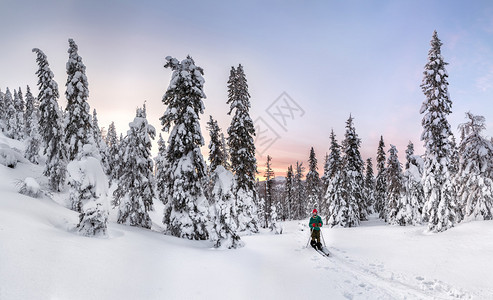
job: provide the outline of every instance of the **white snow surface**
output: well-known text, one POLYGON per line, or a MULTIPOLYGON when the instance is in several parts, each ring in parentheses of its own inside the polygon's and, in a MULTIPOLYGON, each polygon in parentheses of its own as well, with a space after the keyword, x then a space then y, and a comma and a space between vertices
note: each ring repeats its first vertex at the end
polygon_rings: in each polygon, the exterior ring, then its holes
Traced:
POLYGON ((0 164, 0 300, 19 299, 304 299, 314 297, 326 299, 493 299, 493 221, 466 222, 439 234, 426 233, 426 226, 388 226, 374 216, 356 228, 322 228, 322 234, 332 257, 325 258, 310 248, 306 248, 309 234, 307 227, 308 220, 285 222, 283 235, 275 235, 263 230, 260 234, 241 237, 246 247, 234 250, 215 250, 210 241, 191 241, 164 235, 160 232, 163 207, 160 201, 155 201, 155 211, 151 213, 153 231, 114 223, 116 210, 111 211, 107 238, 90 238, 79 235, 73 230, 78 223, 78 213, 66 208, 66 194, 53 194, 53 200, 46 197, 32 198, 18 193, 15 182, 31 176, 43 185, 47 181, 41 176, 43 167, 20 161, 14 170, 0 164))

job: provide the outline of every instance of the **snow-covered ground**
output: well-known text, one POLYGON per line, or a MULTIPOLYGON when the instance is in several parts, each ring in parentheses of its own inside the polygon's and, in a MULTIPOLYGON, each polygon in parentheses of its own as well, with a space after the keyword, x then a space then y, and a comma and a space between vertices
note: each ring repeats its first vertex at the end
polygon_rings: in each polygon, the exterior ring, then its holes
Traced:
POLYGON ((304 299, 308 298, 343 299, 493 299, 493 221, 465 223, 440 234, 425 234, 425 227, 392 227, 374 218, 357 228, 341 229, 323 228, 323 235, 332 254, 330 258, 323 257, 310 248, 305 248, 308 240, 307 221, 295 221, 283 223, 284 231, 282 235, 274 235, 266 231, 256 235, 243 237, 246 247, 236 250, 214 250, 210 242, 185 240, 163 235, 160 231, 163 206, 155 202, 156 211, 151 214, 154 224, 152 231, 115 224, 116 212, 111 212, 108 238, 91 238, 80 236, 73 230, 78 221, 78 214, 66 208, 66 195, 61 194, 32 198, 18 193, 18 182, 32 176, 42 185, 46 183, 41 174, 42 168, 21 160, 14 170, 0 164, 0 299, 251 299, 304 299))

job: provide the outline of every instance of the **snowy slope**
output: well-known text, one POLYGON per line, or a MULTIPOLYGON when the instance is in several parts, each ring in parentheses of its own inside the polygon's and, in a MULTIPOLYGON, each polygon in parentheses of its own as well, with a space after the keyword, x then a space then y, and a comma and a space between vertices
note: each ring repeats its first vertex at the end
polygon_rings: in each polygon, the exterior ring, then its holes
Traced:
POLYGON ((159 232, 163 206, 155 202, 156 210, 151 216, 154 222, 153 231, 110 223, 108 238, 89 238, 77 235, 73 230, 78 221, 78 214, 66 208, 63 195, 53 195, 54 200, 47 198, 31 198, 17 193, 16 180, 34 176, 43 185, 42 168, 23 161, 14 169, 0 165, 0 299, 250 299, 305 299, 315 294, 330 299, 493 299, 493 222, 475 222, 462 224, 441 234, 424 234, 425 227, 390 227, 378 220, 363 222, 361 227, 348 229, 323 229, 323 235, 333 255, 327 259, 306 246, 308 232, 305 223, 291 222, 284 223, 284 235, 273 235, 269 232, 243 237, 246 247, 235 250, 214 250, 210 242, 189 241, 163 235, 159 232))

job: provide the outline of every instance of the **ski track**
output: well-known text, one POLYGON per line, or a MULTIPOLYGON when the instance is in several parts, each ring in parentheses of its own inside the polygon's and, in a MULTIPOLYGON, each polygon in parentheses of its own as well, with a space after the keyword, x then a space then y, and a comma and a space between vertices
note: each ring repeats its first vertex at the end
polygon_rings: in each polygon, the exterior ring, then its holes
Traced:
MULTIPOLYGON (((313 250, 313 254, 311 260, 314 264, 315 270, 326 271, 322 275, 335 286, 337 291, 343 291, 342 296, 346 299, 475 299, 471 293, 456 288, 439 280, 428 280, 421 276, 415 276, 411 278, 407 275, 395 273, 386 269, 383 263, 375 262, 370 263, 355 260, 346 255, 346 251, 326 245, 330 252, 330 257, 325 257, 313 250), (338 276, 333 276, 335 272, 338 276)), ((306 247, 306 231, 300 231, 300 236, 299 240, 303 250, 312 250, 310 247, 306 247)))

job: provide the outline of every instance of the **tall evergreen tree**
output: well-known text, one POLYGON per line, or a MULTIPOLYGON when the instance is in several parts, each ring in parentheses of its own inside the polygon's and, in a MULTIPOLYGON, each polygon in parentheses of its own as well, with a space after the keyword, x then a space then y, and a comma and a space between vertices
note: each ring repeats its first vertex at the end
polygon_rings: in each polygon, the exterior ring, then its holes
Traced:
POLYGON ((6 120, 6 112, 5 95, 0 88, 0 130, 3 132, 5 130, 6 120))
POLYGON ((265 180, 265 213, 265 226, 269 228, 272 224, 271 215, 271 209, 273 205, 273 180, 275 176, 275 174, 273 170, 271 164, 272 158, 269 154, 267 157, 265 175, 264 173, 265 180))
POLYGON ((218 165, 214 169, 212 176, 213 187, 211 193, 212 204, 210 211, 211 221, 210 238, 216 248, 222 248, 233 249, 241 247, 244 245, 238 233, 237 213, 236 209, 235 200, 232 191, 232 185, 234 181, 232 173, 224 168, 222 165, 218 165))
POLYGON ((107 157, 108 165, 107 174, 109 175, 110 185, 114 181, 119 178, 119 169, 120 161, 119 148, 120 144, 117 136, 116 129, 114 122, 112 122, 109 126, 105 142, 106 142, 107 152, 108 156, 107 157))
POLYGON ((166 156, 166 146, 165 142, 160 132, 159 137, 157 144, 158 144, 158 151, 157 155, 155 159, 155 167, 156 165, 155 172, 156 182, 157 198, 165 205, 167 204, 166 189, 166 171, 167 167, 166 156))
POLYGON ((337 141, 336 136, 333 130, 331 131, 330 140, 331 140, 330 147, 330 152, 327 159, 327 164, 326 162, 327 168, 328 179, 330 182, 330 179, 334 177, 337 173, 341 171, 341 162, 342 164, 341 151, 340 146, 337 141))
MULTIPOLYGON (((5 93, 3 97, 3 108, 4 112, 3 121, 3 126, 2 130, 4 131, 6 136, 11 136, 10 132, 11 122, 12 122, 15 111, 14 103, 14 99, 11 92, 9 88, 7 87, 5 93)), ((15 95, 15 91, 14 89, 14 93, 15 95)))
POLYGON ((11 128, 11 135, 13 139, 20 140, 24 138, 25 129, 24 118, 25 100, 24 102, 23 94, 20 87, 16 94, 14 89, 14 95, 13 118, 11 119, 12 123, 11 128))
POLYGON ((231 170, 230 157, 230 151, 228 147, 226 139, 224 135, 225 134, 221 132, 221 141, 223 158, 224 165, 227 170, 231 170))
MULTIPOLYGON (((109 154, 108 149, 104 140, 103 139, 101 128, 99 126, 96 109, 94 109, 93 112, 91 120, 92 135, 94 139, 94 143, 97 148, 98 149, 96 154, 98 154, 100 158, 103 169, 107 175, 108 173, 109 175, 109 168, 110 170, 108 158, 109 154)), ((145 109, 145 103, 144 105, 144 111, 145 109)))
POLYGON ((129 124, 130 129, 127 133, 124 154, 122 158, 123 162, 126 167, 123 170, 117 187, 113 194, 114 198, 113 205, 119 206, 118 215, 118 223, 133 226, 137 226, 150 229, 152 225, 148 212, 153 210, 153 198, 155 197, 154 186, 153 161, 151 156, 152 140, 155 136, 155 128, 147 122, 145 108, 138 108, 134 120, 129 124))
POLYGON ((212 173, 217 166, 221 165, 225 167, 226 164, 224 160, 225 156, 223 153, 224 147, 222 144, 221 134, 221 130, 216 120, 215 121, 211 115, 206 127, 209 131, 210 138, 209 149, 209 153, 210 169, 212 173))
POLYGON ((206 174, 206 167, 200 149, 204 142, 200 129, 199 118, 204 109, 203 100, 205 96, 203 89, 204 81, 202 68, 196 66, 194 60, 189 56, 181 62, 168 56, 164 68, 170 68, 173 72, 170 84, 162 100, 167 107, 164 115, 160 118, 165 132, 170 132, 166 157, 168 167, 165 171, 166 199, 166 204, 163 222, 167 227, 167 231, 174 236, 190 239, 201 240, 208 238, 208 233, 206 228, 208 208, 208 203, 203 190, 202 182, 206 174))
POLYGON ((34 48, 32 51, 36 53, 37 57, 36 61, 39 67, 35 74, 38 76, 38 84, 39 93, 38 97, 39 103, 39 109, 41 117, 39 119, 39 127, 43 145, 43 152, 47 157, 45 168, 43 174, 49 178, 50 189, 54 191, 61 191, 64 187, 66 176, 66 150, 63 138, 62 115, 58 103, 59 92, 57 83, 53 78, 54 76, 49 66, 46 55, 40 49, 34 48))
POLYGON ((456 181, 459 191, 458 195, 460 200, 462 210, 462 214, 466 220, 493 220, 493 182, 492 178, 493 162, 493 144, 482 136, 482 131, 486 129, 484 116, 473 115, 469 112, 465 114, 469 121, 458 126, 461 130, 460 157, 459 174, 456 181))
POLYGON ((374 178, 372 159, 368 158, 366 162, 366 171, 365 176, 364 191, 365 199, 368 209, 369 214, 374 212, 375 198, 375 176, 374 178))
POLYGON ((14 89, 13 99, 9 89, 7 87, 6 97, 5 95, 6 105, 6 135, 10 138, 15 139, 19 139, 17 131, 17 104, 19 101, 19 96, 16 90, 14 89))
POLYGON ((363 161, 361 157, 359 149, 362 141, 357 136, 353 122, 352 116, 350 116, 346 123, 346 129, 345 138, 342 144, 342 148, 344 154, 342 159, 345 196, 345 200, 347 207, 347 223, 349 227, 359 226, 361 220, 366 220, 368 214, 366 204, 364 201, 363 188, 364 181, 363 174, 363 161))
POLYGON ((433 232, 440 232, 454 226, 457 220, 456 211, 457 207, 450 169, 453 147, 451 140, 452 134, 447 118, 451 111, 452 102, 448 91, 447 72, 445 68, 446 64, 441 53, 441 43, 435 30, 431 42, 431 48, 428 54, 428 61, 425 66, 424 75, 421 87, 426 98, 420 110, 423 115, 422 123, 423 131, 421 138, 425 147, 425 157, 423 179, 424 192, 426 201, 423 210, 423 220, 428 223, 428 229, 433 232))
MULTIPOLYGON (((329 159, 329 155, 327 152, 324 158, 324 170, 323 174, 321 178, 322 189, 323 195, 326 193, 328 185, 330 178, 329 171, 330 173, 329 159)), ((323 206, 325 205, 321 203, 321 207, 324 207, 324 210, 327 208, 323 206)))
POLYGON ((322 213, 321 208, 322 196, 322 192, 321 188, 322 186, 319 175, 318 171, 317 161, 313 147, 311 147, 308 163, 309 165, 309 170, 306 176, 306 186, 307 198, 306 215, 309 215, 314 208, 317 208, 319 211, 319 213, 322 213))
POLYGON ((293 167, 291 164, 288 168, 286 175, 285 189, 284 192, 286 206, 287 214, 287 219, 291 220, 293 219, 293 215, 294 193, 294 176, 293 167))
POLYGON ((327 215, 327 224, 333 227, 335 226, 348 227, 348 206, 345 197, 346 192, 343 180, 341 152, 340 151, 340 146, 337 141, 334 133, 332 130, 331 137, 331 141, 330 152, 328 161, 329 167, 329 176, 328 187, 325 195, 325 199, 328 208, 327 215))
POLYGON ((99 126, 99 122, 97 117, 97 113, 96 109, 93 109, 93 112, 91 120, 91 124, 92 134, 94 138, 95 144, 98 148, 101 148, 103 145, 103 139, 101 129, 99 126))
POLYGON ((206 127, 209 132, 210 140, 208 148, 209 148, 209 162, 206 179, 206 182, 204 186, 204 191, 207 199, 212 200, 212 191, 214 187, 215 183, 215 175, 214 171, 220 164, 226 168, 225 157, 223 153, 224 149, 224 144, 222 146, 221 131, 216 120, 215 121, 211 115, 206 127))
POLYGON ((376 157, 377 165, 377 171, 375 191, 375 209, 379 214, 380 218, 384 219, 386 214, 387 201, 386 197, 387 185, 387 180, 386 169, 385 165, 386 163, 385 144, 382 135, 377 149, 377 159, 376 157))
POLYGON ((305 207, 306 207, 305 202, 305 185, 303 179, 304 176, 303 173, 305 169, 302 163, 296 161, 296 168, 294 176, 294 181, 293 188, 294 198, 293 211, 294 219, 300 220, 306 217, 305 212, 306 214, 305 207))
POLYGON ((324 202, 323 206, 327 214, 327 220, 329 219, 332 212, 329 208, 331 204, 331 199, 333 195, 329 195, 329 193, 337 192, 332 189, 334 188, 332 180, 336 174, 340 177, 341 163, 341 157, 340 146, 337 141, 335 133, 332 128, 330 136, 330 144, 329 149, 330 153, 327 155, 324 167, 324 184, 325 186, 323 192, 324 202), (332 188, 329 191, 329 186, 332 188))
POLYGON ((27 138, 27 142, 26 149, 24 155, 29 161, 38 165, 40 156, 39 154, 41 143, 41 137, 38 130, 38 109, 34 106, 35 100, 30 90, 29 86, 27 86, 26 99, 26 110, 24 115, 25 117, 24 121, 25 125, 25 135, 27 138))
POLYGON ((412 142, 409 142, 406 152, 406 158, 405 171, 403 175, 403 191, 398 204, 396 219, 396 223, 402 226, 409 225, 418 225, 421 221, 422 206, 424 201, 423 187, 421 183, 422 173, 422 159, 418 156, 414 156, 414 146, 412 142))
POLYGON ((68 147, 68 159, 73 160, 77 158, 82 151, 84 144, 94 144, 93 131, 90 115, 90 108, 87 101, 89 96, 88 83, 85 72, 86 68, 81 59, 78 53, 78 47, 73 39, 69 39, 69 50, 68 48, 69 58, 66 65, 67 73, 66 91, 65 94, 67 99, 65 127, 65 142, 68 147))
POLYGON ((397 224, 397 218, 399 202, 403 190, 403 186, 402 169, 401 164, 398 159, 398 151, 394 145, 390 145, 389 154, 386 171, 387 177, 387 191, 386 195, 387 203, 387 208, 384 210, 387 212, 386 216, 385 221, 391 224, 397 224))
POLYGON ((24 123, 25 127, 24 130, 25 136, 29 137, 34 126, 38 126, 37 121, 39 118, 37 117, 38 113, 38 109, 35 105, 36 100, 32 94, 29 85, 27 87, 25 98, 25 102, 24 123), (33 113, 37 114, 36 115, 36 121, 34 124, 32 119, 33 117, 33 113))
POLYGON ((235 186, 233 191, 238 209, 239 227, 240 232, 254 233, 258 232, 256 211, 257 193, 255 183, 255 178, 257 171, 257 162, 255 156, 255 147, 254 143, 255 129, 249 114, 250 104, 250 95, 248 91, 248 86, 245 74, 241 63, 236 69, 232 66, 228 83, 228 99, 227 103, 231 106, 228 114, 234 113, 228 132, 228 144, 230 151, 232 170, 235 177, 235 186))

